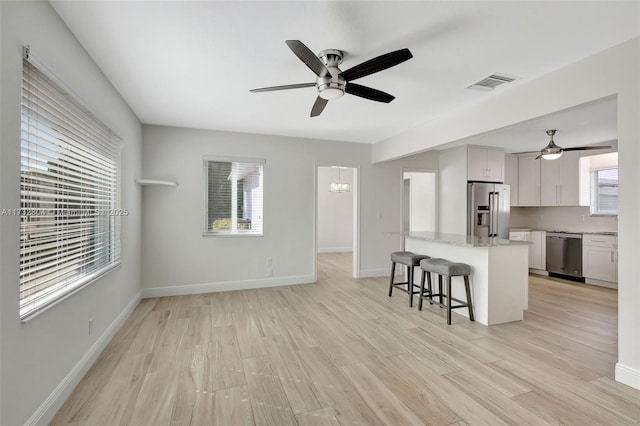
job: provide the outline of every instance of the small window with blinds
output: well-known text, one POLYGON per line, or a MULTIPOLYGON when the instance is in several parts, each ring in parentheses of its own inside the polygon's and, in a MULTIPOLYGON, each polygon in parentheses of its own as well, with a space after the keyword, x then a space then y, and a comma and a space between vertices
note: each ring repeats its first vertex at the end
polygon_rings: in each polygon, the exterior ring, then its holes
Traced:
POLYGON ((251 159, 220 157, 207 157, 204 161, 205 213, 204 235, 216 235, 259 236, 263 235, 263 170, 265 161, 261 159, 251 159))
POLYGON ((77 102, 68 92, 45 75, 26 58, 23 65, 21 116, 21 163, 20 238, 19 305, 20 319, 26 320, 92 282, 120 263, 120 220, 128 212, 120 208, 120 139, 77 102))
POLYGON ((618 168, 591 170, 591 196, 590 209, 592 215, 618 215, 618 168))

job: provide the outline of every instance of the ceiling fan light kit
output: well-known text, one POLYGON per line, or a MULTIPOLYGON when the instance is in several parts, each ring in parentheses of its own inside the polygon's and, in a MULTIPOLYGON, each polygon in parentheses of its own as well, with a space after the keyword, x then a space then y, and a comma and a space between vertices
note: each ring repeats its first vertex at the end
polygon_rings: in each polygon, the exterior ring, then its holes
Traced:
POLYGON ((378 56, 353 67, 345 71, 340 70, 339 66, 344 56, 342 51, 335 49, 322 50, 317 56, 305 45, 300 40, 287 40, 286 43, 292 51, 310 70, 316 74, 316 83, 306 83, 268 87, 249 90, 253 93, 311 87, 315 86, 317 91, 317 97, 309 116, 314 117, 321 114, 329 100, 333 100, 341 97, 346 93, 373 101, 389 103, 396 97, 382 91, 353 83, 350 81, 381 71, 399 64, 413 57, 409 49, 403 49, 378 56))
POLYGON ((551 139, 547 146, 541 150, 541 157, 546 160, 554 160, 559 158, 562 156, 563 150, 561 147, 557 146, 553 140, 553 136, 554 136, 557 130, 554 129, 545 131, 549 135, 551 139))

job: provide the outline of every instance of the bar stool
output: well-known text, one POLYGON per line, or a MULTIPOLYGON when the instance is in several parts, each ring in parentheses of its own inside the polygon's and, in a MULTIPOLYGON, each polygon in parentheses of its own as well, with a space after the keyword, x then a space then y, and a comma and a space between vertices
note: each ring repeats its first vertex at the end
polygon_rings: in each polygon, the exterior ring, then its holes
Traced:
POLYGON ((429 259, 429 256, 416 254, 408 251, 403 251, 399 252, 395 252, 391 253, 391 261, 392 263, 389 290, 389 297, 392 296, 393 287, 398 287, 399 290, 409 293, 409 306, 413 307, 413 295, 420 293, 415 289, 418 288, 419 290, 419 286, 413 282, 414 268, 420 265, 420 262, 425 259, 429 259), (394 283, 394 278, 396 263, 399 263, 407 267, 408 275, 408 281, 406 282, 394 283), (406 289, 401 287, 407 285, 406 289))
POLYGON ((429 258, 420 261, 420 266, 423 271, 420 288, 420 297, 418 309, 422 310, 423 299, 428 298, 430 303, 433 304, 433 296, 439 296, 439 306, 447 308, 447 324, 451 326, 451 311, 454 309, 468 307, 470 321, 474 321, 472 301, 469 280, 469 276, 471 272, 471 267, 463 263, 456 263, 440 258, 429 258), (467 302, 451 297, 451 278, 456 276, 462 276, 464 280, 467 302), (436 295, 432 293, 431 282, 429 278, 427 293, 424 292, 425 276, 428 272, 438 274, 438 279, 439 291, 436 295), (447 277, 447 284, 446 295, 447 301, 445 305, 443 302, 443 298, 442 277, 447 277), (452 306, 452 300, 460 304, 452 306))

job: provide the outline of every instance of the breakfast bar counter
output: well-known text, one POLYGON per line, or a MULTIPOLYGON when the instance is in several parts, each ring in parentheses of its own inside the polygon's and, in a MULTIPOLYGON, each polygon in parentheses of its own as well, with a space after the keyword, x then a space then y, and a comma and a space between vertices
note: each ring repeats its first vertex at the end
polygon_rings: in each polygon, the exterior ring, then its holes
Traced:
MULTIPOLYGON (((405 250, 435 258, 441 258, 470 265, 472 270, 470 279, 471 283, 475 320, 484 325, 491 325, 522 320, 524 311, 528 306, 528 246, 532 243, 524 241, 514 241, 492 238, 474 237, 463 235, 428 232, 413 232, 403 235, 405 242, 405 250)), ((465 300, 464 286, 454 277, 451 296, 465 300)), ((460 315, 468 316, 465 309, 457 311, 460 315)), ((419 269, 416 278, 419 283, 419 269)))

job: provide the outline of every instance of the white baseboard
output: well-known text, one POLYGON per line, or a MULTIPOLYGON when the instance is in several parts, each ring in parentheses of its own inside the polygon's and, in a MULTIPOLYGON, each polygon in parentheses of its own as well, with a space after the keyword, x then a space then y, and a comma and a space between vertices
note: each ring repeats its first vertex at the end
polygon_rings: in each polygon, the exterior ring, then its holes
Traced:
POLYGON ((141 299, 141 291, 137 294, 119 315, 115 319, 89 349, 32 415, 26 422, 25 425, 38 425, 49 424, 57 412, 83 377, 94 363, 107 345, 135 309, 141 299))
POLYGON ((640 390, 640 369, 635 369, 631 367, 618 363, 616 363, 615 370, 615 380, 619 382, 629 386, 640 390))
POLYGON ((548 276, 548 272, 545 270, 541 270, 533 268, 530 268, 529 271, 529 273, 533 273, 538 275, 547 276, 548 276))
POLYGON ((163 287, 145 288, 142 291, 142 298, 147 298, 184 295, 208 293, 214 292, 271 287, 299 284, 314 283, 312 275, 306 275, 304 276, 294 276, 241 281, 234 281, 213 283, 193 284, 163 287))
POLYGON ((350 247, 327 247, 325 248, 318 248, 317 251, 319 253, 335 253, 348 252, 352 252, 354 248, 350 247))
POLYGON ((613 289, 617 289, 618 287, 617 283, 613 282, 611 282, 595 279, 589 278, 585 278, 585 283, 587 284, 599 286, 613 289))
MULTIPOLYGON (((377 269, 373 269, 361 270, 359 277, 361 278, 382 277, 384 276, 389 277, 390 271, 390 266, 389 268, 377 269)), ((396 268, 395 275, 400 275, 404 274, 404 268, 396 268)))

